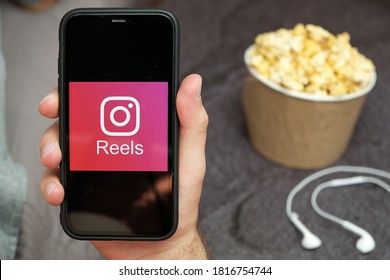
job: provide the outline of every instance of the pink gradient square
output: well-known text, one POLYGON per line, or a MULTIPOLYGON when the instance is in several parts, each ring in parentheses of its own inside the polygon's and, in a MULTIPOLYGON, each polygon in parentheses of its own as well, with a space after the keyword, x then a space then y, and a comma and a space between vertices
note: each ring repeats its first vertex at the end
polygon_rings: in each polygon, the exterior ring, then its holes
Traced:
POLYGON ((69 82, 69 89, 70 170, 79 171, 168 171, 168 82, 69 82))

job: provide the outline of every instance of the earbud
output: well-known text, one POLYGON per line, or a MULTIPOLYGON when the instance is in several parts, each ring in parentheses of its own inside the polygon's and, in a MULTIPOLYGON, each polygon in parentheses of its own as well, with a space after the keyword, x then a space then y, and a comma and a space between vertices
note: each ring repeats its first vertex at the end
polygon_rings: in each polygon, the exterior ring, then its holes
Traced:
POLYGON ((371 235, 370 233, 356 225, 348 221, 344 221, 342 224, 343 227, 361 237, 356 241, 356 248, 361 252, 365 254, 372 252, 375 248, 375 241, 371 235))
POLYGON ((348 221, 344 220, 325 211, 320 208, 317 203, 317 197, 321 191, 327 188, 336 188, 344 186, 353 186, 368 183, 377 185, 381 187, 385 190, 390 193, 390 185, 377 177, 382 177, 390 180, 390 172, 368 167, 358 166, 335 166, 318 171, 305 178, 294 187, 289 193, 286 202, 286 212, 288 217, 294 226, 304 235, 301 243, 304 249, 315 249, 321 246, 321 240, 315 235, 300 221, 297 213, 292 210, 293 200, 296 195, 310 183, 322 177, 335 173, 358 173, 359 176, 335 179, 322 183, 316 187, 312 194, 311 203, 314 211, 319 215, 328 220, 338 224, 346 229, 359 236, 359 238, 356 243, 356 248, 362 253, 367 254, 374 250, 376 245, 374 240, 370 233, 356 225, 348 221), (376 176, 376 177, 368 176, 363 176, 363 174, 372 175, 376 176))
POLYGON ((291 215, 291 221, 296 227, 303 235, 303 237, 301 243, 302 247, 308 250, 311 250, 316 249, 320 247, 322 243, 320 239, 315 235, 299 220, 299 216, 296 212, 292 212, 291 215))

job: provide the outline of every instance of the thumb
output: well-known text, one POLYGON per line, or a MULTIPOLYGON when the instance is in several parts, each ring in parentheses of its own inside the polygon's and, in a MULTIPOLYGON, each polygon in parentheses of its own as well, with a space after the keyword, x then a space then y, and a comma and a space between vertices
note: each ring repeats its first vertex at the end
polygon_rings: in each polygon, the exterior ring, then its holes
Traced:
POLYGON ((202 186, 206 168, 205 151, 206 138, 208 122, 208 117, 201 100, 201 91, 202 77, 196 74, 192 74, 182 81, 177 97, 177 110, 180 123, 179 154, 179 199, 181 214, 186 215, 186 210, 191 212, 197 210, 200 198, 202 186))

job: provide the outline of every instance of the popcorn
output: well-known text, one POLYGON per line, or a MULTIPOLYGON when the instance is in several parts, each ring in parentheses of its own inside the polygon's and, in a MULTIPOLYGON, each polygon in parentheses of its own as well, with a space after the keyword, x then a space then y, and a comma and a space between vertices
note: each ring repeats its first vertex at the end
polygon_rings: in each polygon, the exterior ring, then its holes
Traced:
POLYGON ((335 36, 323 28, 312 24, 304 25, 300 23, 290 30, 282 28, 274 32, 270 32, 258 35, 255 39, 255 47, 250 55, 249 64, 260 74, 264 77, 290 90, 317 95, 328 95, 333 96, 353 93, 365 87, 372 81, 375 70, 373 62, 360 53, 357 49, 351 46, 350 41, 350 35, 345 32, 335 36))

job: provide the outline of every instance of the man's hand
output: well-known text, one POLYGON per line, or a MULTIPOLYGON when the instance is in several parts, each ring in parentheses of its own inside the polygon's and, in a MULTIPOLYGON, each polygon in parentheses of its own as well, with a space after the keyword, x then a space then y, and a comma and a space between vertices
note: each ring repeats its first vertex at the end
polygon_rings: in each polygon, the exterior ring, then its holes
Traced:
MULTIPOLYGON (((108 259, 203 259, 207 258, 205 249, 197 230, 198 208, 206 166, 205 159, 205 147, 208 122, 208 117, 201 101, 201 86, 202 80, 199 75, 193 74, 183 80, 177 95, 177 108, 180 124, 179 151, 179 222, 177 232, 168 240, 156 242, 132 241, 90 241, 108 259)), ((58 120, 49 127, 43 135, 40 143, 41 159, 42 164, 47 168, 42 177, 41 184, 42 195, 49 204, 57 206, 61 204, 64 198, 64 190, 59 180, 59 173, 58 166, 62 158, 61 151, 59 147, 59 129, 58 120)), ((42 115, 48 118, 58 118, 58 91, 55 89, 39 103, 39 110, 42 115)))

